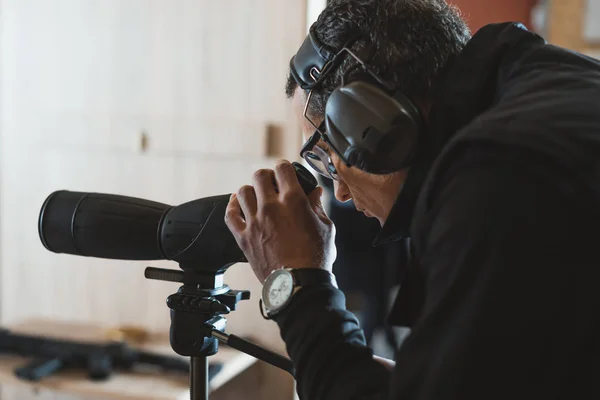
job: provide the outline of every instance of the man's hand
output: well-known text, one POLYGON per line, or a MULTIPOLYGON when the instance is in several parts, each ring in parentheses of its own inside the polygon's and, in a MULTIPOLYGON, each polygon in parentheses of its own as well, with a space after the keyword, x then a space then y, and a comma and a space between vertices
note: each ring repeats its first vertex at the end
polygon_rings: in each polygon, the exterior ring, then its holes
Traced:
POLYGON ((307 196, 303 191, 299 183, 293 166, 288 161, 282 161, 273 170, 266 169, 258 170, 254 175, 254 186, 243 186, 237 193, 232 195, 226 210, 225 221, 261 283, 265 280, 272 271, 283 267, 290 268, 321 268, 331 270, 336 254, 334 243, 335 229, 333 223, 327 216, 321 203, 322 188, 318 187, 307 196))

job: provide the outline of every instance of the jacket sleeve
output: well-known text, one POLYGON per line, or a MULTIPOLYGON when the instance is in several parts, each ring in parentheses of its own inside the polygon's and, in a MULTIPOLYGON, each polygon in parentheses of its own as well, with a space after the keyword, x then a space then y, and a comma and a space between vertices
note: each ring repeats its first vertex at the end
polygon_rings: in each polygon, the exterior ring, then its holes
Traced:
POLYGON ((373 351, 367 347, 363 333, 355 316, 345 308, 345 297, 340 290, 330 285, 305 287, 298 292, 286 310, 274 318, 279 326, 289 354, 294 363, 296 370, 297 390, 301 400, 314 400, 387 399, 390 373, 384 366, 373 360, 373 351))
POLYGON ((511 398, 589 398, 574 394, 583 387, 579 382, 582 371, 593 371, 580 364, 589 360, 592 317, 598 304, 597 289, 589 282, 597 282, 600 275, 592 230, 597 230, 598 208, 587 192, 575 184, 569 172, 533 156, 510 151, 493 160, 493 154, 480 153, 483 161, 466 165, 446 175, 444 183, 431 188, 427 212, 422 214, 416 247, 420 257, 420 267, 425 275, 425 301, 419 318, 397 354, 392 398, 418 400, 506 399, 511 398))

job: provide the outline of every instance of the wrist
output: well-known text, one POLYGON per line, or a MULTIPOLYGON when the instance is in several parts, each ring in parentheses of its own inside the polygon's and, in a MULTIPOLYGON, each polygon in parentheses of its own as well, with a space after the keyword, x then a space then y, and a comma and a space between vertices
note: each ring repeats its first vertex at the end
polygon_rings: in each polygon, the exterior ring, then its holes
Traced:
POLYGON ((329 270, 318 268, 282 268, 272 272, 267 278, 263 287, 262 296, 260 303, 260 310, 264 318, 270 319, 277 314, 286 309, 298 291, 305 287, 316 286, 330 286, 337 288, 337 283, 334 275, 329 270))
POLYGON ((337 288, 337 282, 334 274, 330 270, 322 268, 306 267, 302 267, 298 268, 288 268, 294 276, 295 280, 299 286, 299 289, 303 287, 309 286, 320 285, 331 285, 337 288))

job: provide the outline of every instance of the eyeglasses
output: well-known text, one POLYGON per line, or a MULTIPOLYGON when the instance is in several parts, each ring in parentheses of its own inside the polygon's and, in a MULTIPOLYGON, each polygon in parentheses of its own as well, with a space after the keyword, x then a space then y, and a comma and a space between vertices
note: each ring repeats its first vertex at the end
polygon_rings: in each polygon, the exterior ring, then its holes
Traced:
POLYGON ((303 146, 300 154, 306 161, 316 172, 325 177, 338 182, 339 177, 336 169, 332 162, 328 153, 316 144, 323 138, 325 130, 325 122, 323 121, 319 127, 307 116, 307 110, 312 93, 312 89, 308 95, 304 110, 304 117, 315 127, 315 131, 313 134, 303 146))
MULTIPOLYGON (((330 157, 325 150, 318 146, 313 145, 311 150, 306 150, 300 153, 302 156, 311 167, 317 172, 323 176, 331 179, 335 181, 339 181, 339 177, 336 169, 332 162, 330 157)), ((314 136, 319 134, 316 132, 314 136)))

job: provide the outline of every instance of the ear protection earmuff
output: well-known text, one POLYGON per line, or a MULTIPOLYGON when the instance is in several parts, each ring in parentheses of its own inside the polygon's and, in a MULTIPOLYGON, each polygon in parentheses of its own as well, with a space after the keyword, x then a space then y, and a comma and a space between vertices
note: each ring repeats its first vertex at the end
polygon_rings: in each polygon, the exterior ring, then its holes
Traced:
POLYGON ((356 64, 344 73, 341 85, 330 94, 325 109, 324 131, 318 130, 322 138, 348 166, 353 166, 372 174, 384 174, 394 172, 410 165, 417 151, 423 125, 423 119, 418 109, 410 99, 372 71, 371 67, 348 49, 350 42, 337 52, 323 45, 318 39, 312 29, 297 53, 290 61, 291 74, 302 89, 311 90, 318 86, 326 76, 336 69, 346 55, 356 60, 356 64), (348 82, 347 77, 354 68, 360 70, 348 82))

